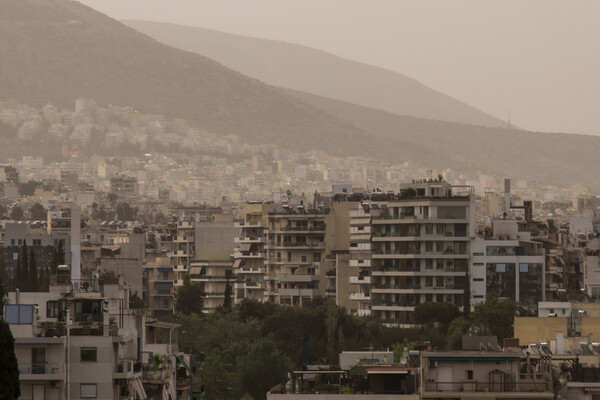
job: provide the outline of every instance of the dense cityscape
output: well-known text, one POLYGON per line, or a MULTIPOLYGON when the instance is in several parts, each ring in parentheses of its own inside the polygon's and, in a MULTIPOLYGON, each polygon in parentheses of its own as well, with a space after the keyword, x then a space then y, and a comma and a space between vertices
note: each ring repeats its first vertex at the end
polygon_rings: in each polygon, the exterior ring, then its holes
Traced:
POLYGON ((596 21, 557 40, 526 33, 531 26, 557 35, 595 12, 568 19, 569 9, 561 12, 561 24, 538 27, 553 7, 535 10, 536 18, 521 20, 530 4, 508 19, 492 4, 460 10, 469 0, 435 6, 383 1, 376 8, 364 2, 328 2, 252 0, 221 11, 227 2, 181 0, 175 7, 150 0, 129 0, 127 7, 109 0, 0 0, 0 400, 67 400, 84 399, 145 400, 241 400, 600 399, 600 188, 594 162, 598 147, 594 56, 585 45, 585 63, 573 43, 595 37, 596 21), (144 15, 181 23, 188 17, 169 13, 181 12, 200 21, 228 22, 232 33, 192 26, 130 19, 144 15), (428 85, 392 69, 395 61, 429 75, 428 85), (564 64, 578 67, 571 80, 552 77, 564 64), (569 47, 569 56, 558 60, 559 49, 544 54, 548 43, 569 47), (274 30, 263 38, 249 36, 260 25, 274 30), (504 67, 500 55, 521 45, 504 67), (306 41, 290 39, 295 25, 306 41), (547 98, 539 84, 557 87, 547 98), (434 89, 432 75, 447 83, 434 89), (567 97, 573 87, 579 91, 577 99, 567 97))

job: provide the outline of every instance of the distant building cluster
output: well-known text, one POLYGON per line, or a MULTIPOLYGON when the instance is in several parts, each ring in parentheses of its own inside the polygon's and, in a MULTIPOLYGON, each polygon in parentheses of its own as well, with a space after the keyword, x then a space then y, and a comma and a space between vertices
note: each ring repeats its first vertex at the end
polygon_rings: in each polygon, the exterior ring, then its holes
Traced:
MULTIPOLYGON (((69 112, 49 105, 40 110, 0 101, 0 120, 23 144, 47 137, 59 137, 66 162, 35 156, 15 158, 0 166, 0 228, 2 247, 0 270, 5 303, 4 316, 15 337, 23 392, 32 398, 202 398, 201 355, 183 353, 175 346, 178 325, 159 321, 177 308, 177 293, 188 281, 202 286, 202 312, 210 313, 246 299, 298 307, 318 297, 329 297, 351 314, 370 317, 390 327, 418 327, 415 308, 426 303, 451 303, 462 311, 483 302, 489 293, 517 301, 523 314, 515 317, 515 342, 496 344, 482 349, 467 343, 457 354, 428 351, 406 352, 403 363, 382 360, 363 369, 371 393, 392 393, 425 398, 465 398, 462 393, 527 392, 519 398, 553 398, 546 374, 552 375, 553 364, 579 358, 578 376, 568 385, 573 395, 597 390, 585 383, 600 358, 594 335, 600 338, 600 255, 600 199, 577 186, 566 189, 478 174, 470 178, 447 169, 436 176, 432 171, 405 163, 390 166, 377 160, 322 156, 319 152, 303 153, 280 147, 248 144, 233 136, 221 137, 189 127, 185 121, 138 113, 129 107, 98 107, 92 100, 79 100, 69 112), (128 156, 119 152, 127 148, 141 151, 128 156)), ((288 388, 268 394, 272 400, 292 400, 322 373, 306 371, 292 372, 288 388)))

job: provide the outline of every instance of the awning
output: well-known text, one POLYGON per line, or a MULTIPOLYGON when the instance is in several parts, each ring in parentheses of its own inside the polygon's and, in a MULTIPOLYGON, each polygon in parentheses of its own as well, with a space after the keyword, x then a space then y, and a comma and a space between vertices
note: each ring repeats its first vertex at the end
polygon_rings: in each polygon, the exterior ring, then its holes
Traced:
POLYGON ((177 328, 181 326, 180 324, 172 323, 161 321, 157 321, 153 322, 147 322, 145 326, 149 326, 159 328, 165 328, 170 329, 177 328))
POLYGON ((172 272, 173 270, 173 268, 171 267, 160 267, 159 266, 158 271, 165 272, 172 272))
POLYGON ((238 269, 240 267, 242 260, 240 259, 236 259, 233 264, 233 269, 238 269))
POLYGON ((241 252, 249 252, 251 248, 251 244, 249 243, 244 243, 240 244, 239 248, 241 252))
POLYGON ((202 275, 202 271, 204 267, 191 267, 190 270, 190 275, 202 275))
POLYGON ((367 374, 408 374, 408 370, 404 369, 377 369, 373 370, 369 369, 368 371, 367 369, 367 374))

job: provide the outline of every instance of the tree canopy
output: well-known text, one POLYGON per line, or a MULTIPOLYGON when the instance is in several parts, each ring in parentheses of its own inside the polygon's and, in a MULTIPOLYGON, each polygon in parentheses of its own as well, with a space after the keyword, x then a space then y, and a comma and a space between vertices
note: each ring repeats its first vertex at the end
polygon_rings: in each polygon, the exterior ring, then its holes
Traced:
POLYGON ((4 320, 0 320, 0 371, 3 371, 0 375, 0 399, 17 399, 20 395, 20 387, 18 365, 14 349, 14 339, 9 326, 4 320))

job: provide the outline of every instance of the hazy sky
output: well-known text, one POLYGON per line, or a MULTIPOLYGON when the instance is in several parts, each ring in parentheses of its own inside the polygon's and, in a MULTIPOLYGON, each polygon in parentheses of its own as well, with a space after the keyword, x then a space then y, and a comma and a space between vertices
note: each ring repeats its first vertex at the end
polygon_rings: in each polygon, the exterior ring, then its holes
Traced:
POLYGON ((503 119, 507 119, 510 110, 513 123, 524 128, 535 130, 600 134, 600 1, 510 0, 487 1, 483 0, 421 0, 178 0, 85 0, 81 2, 117 19, 139 19, 183 24, 250 36, 286 41, 325 50, 344 57, 394 70, 503 119))

